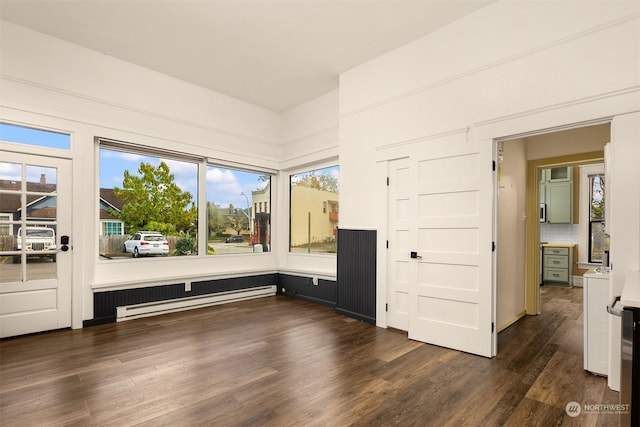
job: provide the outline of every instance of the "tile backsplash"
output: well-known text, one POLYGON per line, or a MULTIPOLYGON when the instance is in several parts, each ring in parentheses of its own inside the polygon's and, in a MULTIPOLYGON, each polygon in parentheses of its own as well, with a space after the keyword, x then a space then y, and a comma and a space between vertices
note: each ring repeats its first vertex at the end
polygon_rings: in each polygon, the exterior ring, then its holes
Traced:
POLYGON ((540 241, 543 242, 555 243, 578 244, 578 224, 556 224, 540 223, 540 241))

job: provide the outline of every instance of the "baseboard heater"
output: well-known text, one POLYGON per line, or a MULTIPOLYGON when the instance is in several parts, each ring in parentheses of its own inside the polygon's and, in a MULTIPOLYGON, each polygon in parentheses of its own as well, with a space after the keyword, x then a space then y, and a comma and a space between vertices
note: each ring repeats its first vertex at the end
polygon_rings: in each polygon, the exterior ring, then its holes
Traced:
POLYGON ((168 313, 234 302, 263 297, 272 296, 276 294, 276 285, 269 285, 232 291, 228 291, 211 294, 147 303, 116 307, 117 315, 117 322, 168 313))

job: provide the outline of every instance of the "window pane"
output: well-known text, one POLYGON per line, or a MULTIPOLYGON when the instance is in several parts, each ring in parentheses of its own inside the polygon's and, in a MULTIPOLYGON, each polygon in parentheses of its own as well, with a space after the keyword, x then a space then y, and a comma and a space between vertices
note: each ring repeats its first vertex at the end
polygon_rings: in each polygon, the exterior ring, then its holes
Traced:
POLYGON ((605 190, 604 175, 594 175, 589 177, 590 181, 590 220, 600 220, 604 219, 605 197, 605 190))
POLYGON ((337 245, 336 241, 339 216, 338 196, 339 192, 339 166, 314 170, 290 176, 290 251, 301 253, 336 253, 337 245))
POLYGON ((590 236, 589 247, 590 245, 589 258, 590 256, 589 262, 602 262, 602 256, 605 249, 606 240, 606 236, 604 228, 604 223, 601 221, 594 221, 589 224, 590 232, 590 236))
POLYGON ((66 134, 29 128, 15 125, 0 123, 0 140, 4 141, 44 147, 64 149, 69 151, 70 147, 70 136, 66 134))
POLYGON ((603 221, 605 212, 605 184, 604 175, 589 175, 590 194, 589 217, 589 262, 602 262, 602 255, 605 248, 606 242, 605 225, 603 221))
POLYGON ((5 252, 0 263, 0 282, 11 282, 55 278, 57 273, 56 253, 57 205, 57 169, 53 168, 24 164, 0 162, 0 229, 0 251, 5 252), (25 276, 21 263, 26 263, 25 276))
POLYGON ((269 252, 271 247, 270 189, 271 179, 270 175, 224 168, 216 166, 208 166, 206 174, 207 225, 208 247, 208 253, 212 255, 263 252, 269 252))
POLYGON ((100 148, 100 220, 99 253, 103 259, 115 259, 143 255, 176 256, 197 255, 197 197, 198 167, 196 163, 148 155, 142 152, 127 151, 126 147, 120 150, 100 148), (162 235, 169 244, 155 243, 150 245, 139 240, 135 241, 128 238, 140 231, 162 235))

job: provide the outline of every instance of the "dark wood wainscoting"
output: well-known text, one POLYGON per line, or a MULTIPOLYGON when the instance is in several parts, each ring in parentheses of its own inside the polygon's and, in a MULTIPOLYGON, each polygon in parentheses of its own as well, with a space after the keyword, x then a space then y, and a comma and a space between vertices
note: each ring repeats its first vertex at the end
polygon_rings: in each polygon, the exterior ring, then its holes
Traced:
POLYGON ((65 330, 0 340, 0 423, 4 426, 50 425, 151 426, 388 426, 617 425, 617 415, 582 413, 574 419, 565 414, 566 403, 618 403, 618 394, 608 390, 605 379, 582 371, 582 310, 580 289, 544 288, 543 315, 525 318, 501 333, 499 357, 489 359, 408 340, 405 333, 378 328, 366 322, 336 314, 332 308, 298 299, 276 296, 76 330, 65 330))

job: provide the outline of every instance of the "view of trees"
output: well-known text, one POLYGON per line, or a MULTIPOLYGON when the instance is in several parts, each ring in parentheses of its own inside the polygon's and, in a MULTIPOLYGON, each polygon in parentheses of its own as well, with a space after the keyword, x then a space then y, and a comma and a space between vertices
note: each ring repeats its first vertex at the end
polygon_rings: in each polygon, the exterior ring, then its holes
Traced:
POLYGON ((334 192, 338 192, 339 188, 339 183, 338 179, 334 176, 328 173, 318 173, 317 175, 314 171, 304 175, 300 175, 296 181, 291 183, 293 185, 297 185, 316 189, 324 191, 334 192))
POLYGON ((207 211, 208 233, 210 238, 215 236, 225 231, 226 225, 224 219, 220 213, 220 209, 217 204, 211 202, 207 202, 207 211))
POLYGON ((205 165, 204 179, 198 175, 203 165, 196 162, 168 156, 163 158, 156 155, 117 144, 106 144, 100 150, 100 215, 99 254, 105 259, 117 259, 127 255, 123 251, 123 242, 138 231, 155 231, 167 236, 171 256, 197 255, 201 243, 198 238, 199 231, 206 231, 206 254, 244 253, 257 251, 256 244, 262 244, 262 251, 268 251, 270 242, 270 186, 271 175, 226 168, 216 165, 205 165), (205 223, 199 225, 206 230, 198 230, 200 216, 205 223), (202 195, 205 199, 199 207, 198 200, 202 195))
POLYGON ((229 206, 229 214, 226 219, 226 222, 229 228, 233 229, 239 235, 242 230, 247 230, 249 227, 249 220, 248 213, 244 212, 242 209, 234 207, 232 203, 229 206))
POLYGON ((604 219, 605 199, 605 184, 604 175, 597 175, 592 178, 592 184, 591 207, 591 219, 604 219))
POLYGON ((174 235, 184 233, 189 233, 197 230, 197 210, 192 195, 188 192, 183 192, 174 181, 174 177, 166 163, 162 162, 156 167, 148 163, 141 162, 136 175, 132 174, 126 169, 124 173, 123 188, 114 187, 114 193, 125 202, 120 213, 114 212, 123 222, 131 227, 131 232, 142 230, 153 230, 168 235, 174 235))

